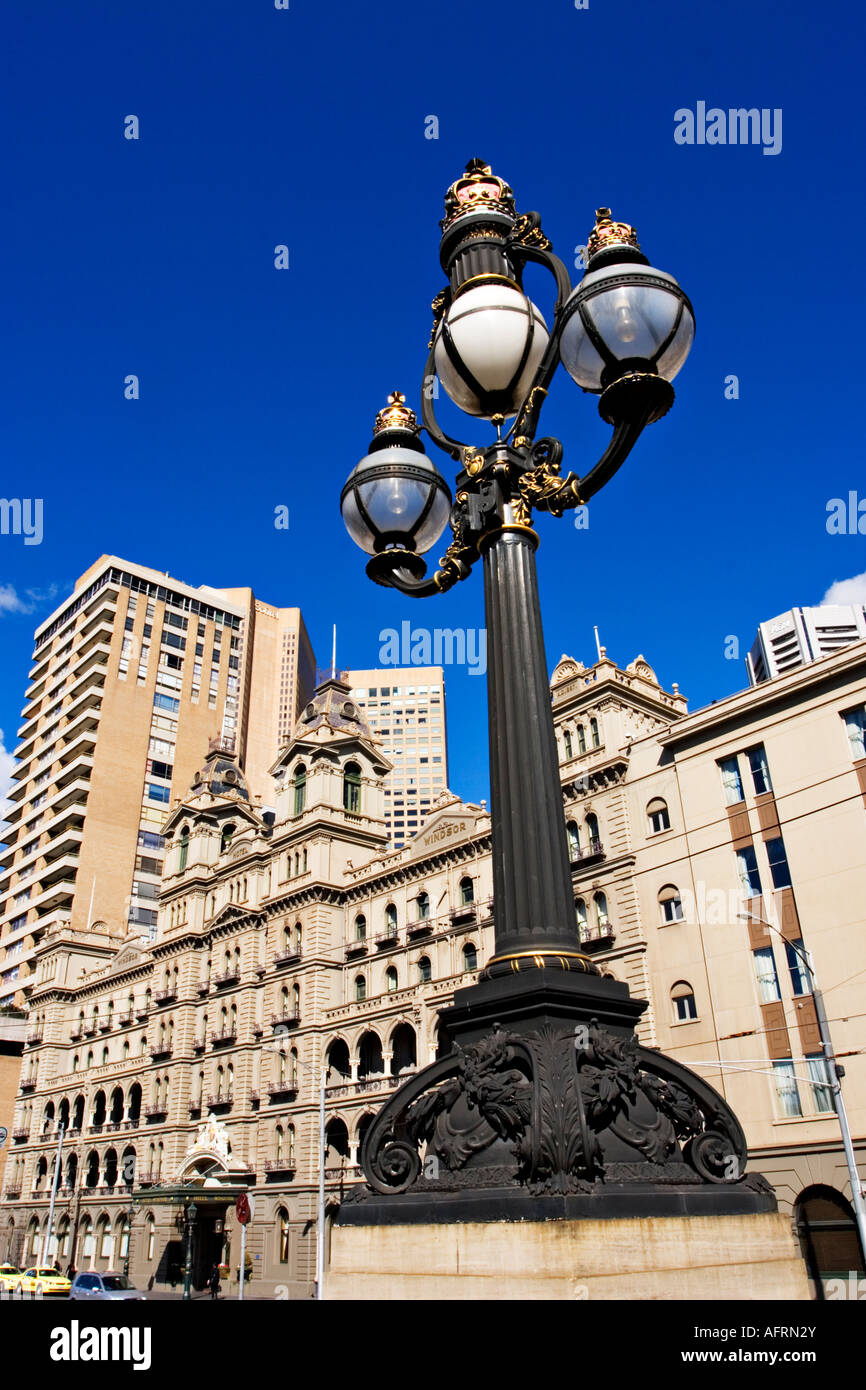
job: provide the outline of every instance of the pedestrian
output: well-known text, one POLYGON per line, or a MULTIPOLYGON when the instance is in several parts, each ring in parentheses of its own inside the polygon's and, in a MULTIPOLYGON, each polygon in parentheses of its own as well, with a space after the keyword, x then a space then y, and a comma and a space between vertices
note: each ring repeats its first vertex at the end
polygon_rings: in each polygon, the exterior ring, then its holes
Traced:
POLYGON ((218 1265, 213 1264, 208 1283, 211 1299, 215 1299, 219 1296, 220 1290, 220 1273, 218 1265))

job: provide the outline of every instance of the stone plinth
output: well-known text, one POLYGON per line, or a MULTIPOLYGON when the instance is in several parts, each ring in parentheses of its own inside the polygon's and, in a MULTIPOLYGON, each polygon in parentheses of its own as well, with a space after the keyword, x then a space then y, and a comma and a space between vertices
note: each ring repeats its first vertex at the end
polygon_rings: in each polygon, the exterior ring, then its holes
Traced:
POLYGON ((742 1215, 667 1217, 613 1220, 568 1220, 395 1225, 336 1225, 331 1232, 330 1264, 324 1280, 324 1298, 331 1300, 708 1300, 808 1300, 810 1296, 805 1266, 787 1219, 778 1213, 742 1215))

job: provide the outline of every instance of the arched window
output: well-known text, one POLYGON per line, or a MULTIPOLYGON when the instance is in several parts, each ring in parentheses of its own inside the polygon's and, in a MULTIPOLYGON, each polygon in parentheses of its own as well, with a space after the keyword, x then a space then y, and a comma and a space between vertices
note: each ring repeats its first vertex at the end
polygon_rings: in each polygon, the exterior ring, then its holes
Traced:
POLYGON ((354 814, 360 813, 361 807, 361 770, 357 763, 350 762, 345 765, 343 783, 343 805, 345 810, 354 814))
POLYGON ((580 848, 579 829, 577 824, 571 819, 566 826, 569 858, 572 862, 580 857, 580 848))
POLYGON ((586 815, 585 821, 587 833, 590 843, 590 848, 593 852, 597 852, 600 847, 600 840, 599 825, 597 816, 591 812, 586 815))
POLYGON ((293 1089, 297 1089, 298 1083, 298 1076, 299 1058, 297 1048, 292 1048, 290 1056, 290 1084, 293 1089))
POLYGON ((80 1062, 80 1056, 76 1053, 73 1058, 72 1069, 73 1072, 77 1072, 79 1068, 80 1062))
POLYGON ((422 984, 431 981, 431 963, 428 957, 422 956, 418 962, 419 979, 422 984))
POLYGON ((91 1218, 88 1216, 82 1219, 81 1230, 81 1249, 82 1257, 87 1260, 91 1259, 94 1253, 95 1246, 93 1232, 93 1226, 91 1218))
POLYGON ((393 992, 397 990, 398 986, 398 974, 395 966, 389 966, 386 972, 386 984, 388 992, 393 992))
POLYGON ((684 915, 680 892, 674 885, 666 885, 659 891, 658 900, 660 906, 661 918, 664 923, 670 923, 682 920, 684 915))
POLYGON ((155 1254, 155 1219, 152 1214, 147 1216, 146 1223, 146 1258, 148 1262, 153 1262, 155 1254))
POLYGON ((129 1219, 126 1215, 122 1215, 117 1224, 117 1240, 118 1258, 125 1260, 129 1252, 129 1244, 130 1226, 129 1219))
POLYGON ((228 850, 231 844, 235 828, 234 824, 228 824, 223 827, 221 835, 220 853, 225 854, 228 850))
POLYGON ((590 717, 590 726, 591 742, 593 747, 596 748, 600 746, 600 738, 598 720, 594 717, 590 717))
POLYGON ((102 1066, 107 1065, 109 1061, 109 1048, 105 1046, 102 1051, 102 1066))
POLYGON ((607 899, 606 894, 602 891, 597 891, 593 897, 596 919, 599 928, 606 928, 609 924, 607 899))
POLYGON ((390 936, 397 934, 398 921, 397 920, 397 911, 396 907, 393 903, 389 903, 385 909, 385 916, 386 934, 390 936))
POLYGON ((576 919, 579 931, 581 933, 587 928, 587 915, 586 902, 581 898, 577 898, 575 906, 576 919))
POLYGON ((293 779, 293 815, 298 817, 305 809, 307 774, 306 766, 300 762, 296 767, 293 779))
POLYGON ((366 979, 364 975, 357 975, 354 982, 355 1002, 363 1002, 366 998, 366 979))
POLYGON ((179 871, 183 871, 187 865, 189 845, 189 829, 187 825, 181 829, 179 841, 179 871))
POLYGON ((847 1280, 851 1274, 863 1277, 864 1262, 857 1234, 856 1221, 852 1207, 843 1195, 831 1187, 823 1185, 807 1187, 797 1198, 794 1209, 797 1229, 803 1256, 819 1297, 823 1302, 824 1291, 822 1280, 833 1278, 847 1280))
POLYGON ((571 759, 573 755, 572 737, 569 730, 563 730, 563 740, 565 756, 566 759, 571 759))
POLYGON ((303 931, 302 925, 299 923, 295 923, 295 950, 298 955, 301 954, 303 931))
POLYGON ((461 905, 468 905, 474 903, 474 884, 471 877, 465 876, 460 881, 460 897, 461 905))
POLYGON ((581 722, 576 729, 578 745, 578 752, 582 754, 586 752, 586 739, 584 726, 581 722))
POLYGON ((279 1208, 277 1215, 278 1237, 278 1262, 282 1264, 288 1264, 290 1260, 290 1227, 289 1216, 285 1208, 279 1208))
POLYGON ((477 950, 473 943, 467 943, 463 948, 463 968, 464 972, 471 972, 477 970, 477 950))
POLYGON ((670 828, 670 819, 667 804, 663 798, 654 798, 647 804, 647 814, 650 833, 655 834, 670 828))
POLYGON ((421 891, 416 898, 417 914, 417 921, 428 919, 430 910, 429 903, 429 896, 426 891, 421 891))
POLYGON ((672 1002, 674 1022, 690 1022, 698 1018, 695 996, 691 985, 685 981, 677 981, 673 987, 670 995, 672 1002))
POLYGON ((366 917, 362 914, 358 914, 355 919, 354 925, 355 935, 355 940, 362 941, 366 939, 366 917))
POLYGON ((295 1163, 295 1128, 293 1124, 289 1124, 286 1131, 287 1149, 287 1160, 290 1166, 294 1169, 295 1163))

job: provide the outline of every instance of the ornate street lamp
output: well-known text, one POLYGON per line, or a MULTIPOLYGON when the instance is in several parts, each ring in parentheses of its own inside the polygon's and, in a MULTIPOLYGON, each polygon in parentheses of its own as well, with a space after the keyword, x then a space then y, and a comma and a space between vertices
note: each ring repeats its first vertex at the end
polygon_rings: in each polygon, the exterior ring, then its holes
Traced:
POLYGON ((423 429, 459 465, 449 517, 449 487, 424 453, 415 415, 396 391, 376 420, 374 444, 342 489, 342 513, 351 536, 371 557, 366 572, 376 582, 417 598, 445 592, 483 561, 487 629, 495 948, 476 985, 458 991, 442 1019, 452 1049, 411 1079, 386 1103, 367 1133, 361 1159, 369 1187, 364 1199, 344 1206, 340 1220, 366 1222, 382 1204, 400 1203, 401 1219, 454 1219, 489 1212, 530 1216, 538 1193, 559 1193, 571 1204, 591 1201, 594 1214, 625 1181, 641 1193, 637 1206, 649 1213, 774 1210, 774 1201, 763 1179, 744 1176, 746 1146, 736 1118, 713 1088, 678 1063, 638 1046, 634 1026, 646 1007, 584 955, 578 931, 537 588, 533 510, 558 515, 589 500, 620 467, 646 426, 666 415, 675 398, 671 382, 689 353, 695 325, 691 305, 673 277, 650 266, 631 227, 600 208, 589 242, 586 274, 575 289, 533 212, 517 215, 512 190, 480 160, 472 160, 447 193, 439 256, 449 284, 434 300, 434 323, 422 394, 423 429), (561 474, 562 445, 551 437, 535 440, 540 410, 559 361, 584 391, 599 395, 599 413, 614 429, 606 451, 585 475, 561 474), (465 414, 491 422, 497 436, 485 446, 468 445, 445 434, 436 420, 429 385, 435 377, 465 414), (523 290, 523 271, 530 261, 543 265, 555 280, 557 299, 550 328, 523 290), (451 541, 431 576, 420 554, 433 546, 449 521, 451 541))

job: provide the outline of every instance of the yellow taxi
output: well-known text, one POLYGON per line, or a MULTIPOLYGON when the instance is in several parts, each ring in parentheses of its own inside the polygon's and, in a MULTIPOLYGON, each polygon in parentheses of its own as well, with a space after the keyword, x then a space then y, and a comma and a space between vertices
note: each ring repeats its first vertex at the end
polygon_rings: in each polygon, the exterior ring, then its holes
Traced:
POLYGON ((12 1264, 5 1263, 0 1266, 0 1291, 7 1291, 11 1290, 17 1286, 17 1281, 21 1274, 20 1269, 12 1264))
POLYGON ((46 1267, 31 1267, 18 1276, 13 1286, 15 1292, 34 1294, 38 1296, 68 1296, 71 1288, 71 1282, 68 1278, 52 1268, 46 1267))

